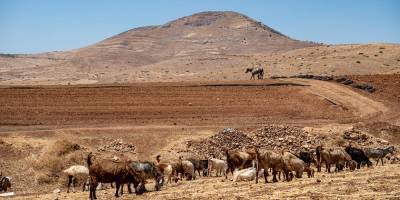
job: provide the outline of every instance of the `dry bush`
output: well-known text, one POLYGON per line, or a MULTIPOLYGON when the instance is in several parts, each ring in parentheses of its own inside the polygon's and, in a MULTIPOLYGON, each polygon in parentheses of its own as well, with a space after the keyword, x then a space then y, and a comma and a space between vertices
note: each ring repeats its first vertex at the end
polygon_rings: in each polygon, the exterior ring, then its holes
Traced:
POLYGON ((47 148, 45 148, 39 158, 33 160, 32 166, 36 172, 36 177, 35 179, 38 184, 43 183, 47 184, 58 181, 58 179, 61 175, 61 171, 70 166, 75 164, 84 165, 84 157, 87 153, 85 148, 76 143, 66 140, 58 140, 51 145, 47 148))
POLYGON ((72 141, 64 140, 57 140, 52 146, 52 147, 48 153, 51 154, 59 156, 62 156, 75 151, 82 149, 82 148, 79 144, 71 142, 72 141))
POLYGON ((49 174, 38 172, 40 173, 36 173, 35 180, 36 183, 39 184, 50 184, 56 182, 56 178, 49 175, 49 174))

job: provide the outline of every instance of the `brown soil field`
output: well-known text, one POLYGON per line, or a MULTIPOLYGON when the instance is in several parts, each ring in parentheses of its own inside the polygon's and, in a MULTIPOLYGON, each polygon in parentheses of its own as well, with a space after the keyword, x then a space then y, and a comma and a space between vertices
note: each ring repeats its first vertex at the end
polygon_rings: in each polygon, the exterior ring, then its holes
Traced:
POLYGON ((154 125, 208 126, 225 125, 250 126, 265 123, 271 123, 283 120, 289 122, 338 121, 354 118, 352 112, 339 106, 335 106, 307 89, 312 86, 306 84, 287 81, 267 81, 256 82, 234 82, 212 83, 152 84, 73 86, 13 87, 0 89, 0 118, 2 130, 13 129, 18 126, 22 129, 30 126, 47 127, 70 127, 81 126, 86 127, 108 125, 112 126, 117 125, 127 126, 154 125))

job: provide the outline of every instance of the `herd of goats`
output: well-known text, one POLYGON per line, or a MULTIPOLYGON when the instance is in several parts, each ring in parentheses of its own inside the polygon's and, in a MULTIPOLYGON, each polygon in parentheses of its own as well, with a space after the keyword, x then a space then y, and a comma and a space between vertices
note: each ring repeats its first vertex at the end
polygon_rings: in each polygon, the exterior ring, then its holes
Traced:
MULTIPOLYGON (((145 161, 133 161, 119 158, 109 159, 102 158, 91 153, 87 157, 87 167, 82 165, 75 165, 70 167, 62 172, 68 177, 68 193, 72 184, 74 189, 76 182, 81 181, 83 185, 83 192, 87 188, 90 190, 89 199, 96 199, 96 190, 100 183, 111 183, 111 187, 115 182, 115 196, 118 197, 119 193, 123 194, 123 185, 127 183, 129 192, 132 193, 131 186, 133 185, 137 196, 147 191, 145 186, 146 180, 151 179, 155 180, 155 190, 159 190, 164 185, 184 179, 189 180, 196 179, 196 172, 201 176, 211 176, 214 171, 216 177, 224 175, 227 179, 228 172, 232 173, 233 181, 255 181, 257 184, 259 178, 264 177, 266 184, 268 181, 269 172, 272 172, 273 182, 277 182, 283 173, 283 180, 290 181, 294 178, 294 173, 296 178, 301 178, 305 171, 309 178, 314 176, 314 169, 310 166, 314 164, 318 172, 321 172, 321 166, 325 163, 326 172, 331 173, 331 166, 335 167, 335 172, 338 172, 346 168, 352 171, 366 165, 369 167, 373 165, 370 159, 375 159, 378 165, 380 160, 383 166, 383 160, 389 153, 393 154, 395 150, 393 146, 382 148, 370 148, 362 149, 353 147, 350 145, 344 148, 339 147, 333 148, 326 148, 319 146, 314 150, 302 150, 297 155, 283 151, 279 153, 268 150, 263 150, 256 148, 243 151, 235 150, 226 150, 224 159, 211 158, 203 160, 191 158, 185 159, 181 157, 176 162, 161 160, 161 156, 157 156, 155 162, 145 161)), ((0 177, 0 191, 7 191, 7 188, 11 187, 11 177, 0 177)))

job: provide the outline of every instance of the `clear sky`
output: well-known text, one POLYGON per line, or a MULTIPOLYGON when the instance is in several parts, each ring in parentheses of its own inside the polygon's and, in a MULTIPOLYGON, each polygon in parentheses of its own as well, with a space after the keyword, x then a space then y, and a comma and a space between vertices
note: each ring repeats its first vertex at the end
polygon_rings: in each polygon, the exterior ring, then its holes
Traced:
POLYGON ((400 0, 270 0, 133 0, 0 0, 0 53, 34 53, 59 50, 66 50, 78 48, 94 43, 111 36, 135 27, 164 24, 168 21, 202 11, 235 11, 246 15, 271 27, 292 38, 332 44, 351 43, 373 43, 377 42, 400 43, 400 0))

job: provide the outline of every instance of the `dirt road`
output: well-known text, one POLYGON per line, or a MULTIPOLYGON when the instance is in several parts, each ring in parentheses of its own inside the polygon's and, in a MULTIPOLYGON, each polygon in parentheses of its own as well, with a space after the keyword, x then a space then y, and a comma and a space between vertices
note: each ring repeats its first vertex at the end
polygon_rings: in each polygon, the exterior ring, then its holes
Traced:
POLYGON ((352 110, 354 114, 359 116, 363 118, 376 116, 388 112, 389 110, 382 102, 378 102, 350 89, 351 88, 332 82, 320 81, 316 80, 300 79, 289 79, 290 82, 302 84, 307 85, 311 85, 306 90, 311 93, 326 99, 333 104, 338 106, 344 109, 352 110))

